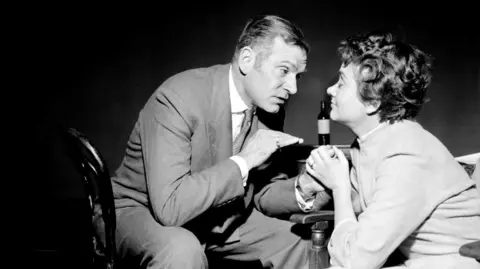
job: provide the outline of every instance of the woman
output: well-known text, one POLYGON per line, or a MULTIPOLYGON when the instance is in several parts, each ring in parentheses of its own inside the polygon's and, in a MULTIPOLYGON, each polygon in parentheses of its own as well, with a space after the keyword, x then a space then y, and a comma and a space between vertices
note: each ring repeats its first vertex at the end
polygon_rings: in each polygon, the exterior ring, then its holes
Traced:
POLYGON ((407 259, 401 267, 416 268, 479 268, 479 264, 473 259, 460 256, 458 252, 460 246, 480 239, 480 195, 473 182, 444 145, 414 120, 425 101, 425 94, 430 81, 431 58, 416 47, 396 41, 390 34, 374 34, 351 37, 341 42, 339 49, 342 62, 338 82, 327 90, 331 98, 331 119, 346 125, 357 137, 351 148, 352 162, 351 170, 343 153, 335 147, 323 146, 313 151, 307 161, 307 171, 332 191, 335 209, 335 227, 328 247, 333 265, 345 268, 381 268, 391 253, 398 248, 407 259))

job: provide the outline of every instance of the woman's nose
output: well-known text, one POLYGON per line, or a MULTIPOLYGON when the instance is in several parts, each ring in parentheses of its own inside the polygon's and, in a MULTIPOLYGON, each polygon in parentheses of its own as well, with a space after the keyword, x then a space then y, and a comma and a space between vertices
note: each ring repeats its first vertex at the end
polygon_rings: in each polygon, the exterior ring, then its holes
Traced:
POLYGON ((330 86, 327 90, 327 94, 331 96, 334 96, 335 91, 334 87, 335 88, 334 86, 330 86))

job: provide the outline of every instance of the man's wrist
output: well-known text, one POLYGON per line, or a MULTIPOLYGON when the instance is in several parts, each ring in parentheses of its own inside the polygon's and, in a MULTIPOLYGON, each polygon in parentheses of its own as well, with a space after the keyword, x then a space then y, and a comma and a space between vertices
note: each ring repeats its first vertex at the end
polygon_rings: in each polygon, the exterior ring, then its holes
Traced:
POLYGON ((237 156, 243 159, 246 165, 246 167, 248 170, 249 172, 252 168, 252 165, 250 163, 248 158, 246 157, 248 156, 246 156, 240 152, 241 153, 239 153, 236 155, 233 156, 237 156))
POLYGON ((239 156, 231 156, 230 159, 237 163, 241 172, 242 179, 245 181, 248 176, 249 171, 248 166, 248 165, 245 159, 239 156))
POLYGON ((312 178, 306 173, 299 174, 298 187, 299 192, 305 200, 311 199, 315 197, 317 191, 315 189, 312 183, 314 183, 312 178))

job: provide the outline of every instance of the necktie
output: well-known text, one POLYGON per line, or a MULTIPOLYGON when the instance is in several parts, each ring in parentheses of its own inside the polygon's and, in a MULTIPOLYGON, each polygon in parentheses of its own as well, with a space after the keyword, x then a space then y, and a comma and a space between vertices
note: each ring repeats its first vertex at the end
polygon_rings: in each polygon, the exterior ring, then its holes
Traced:
POLYGON ((253 114, 253 108, 252 110, 251 108, 244 111, 245 116, 244 117, 242 124, 241 129, 239 133, 235 139, 233 143, 233 155, 236 155, 240 150, 241 149, 244 142, 245 138, 249 131, 251 126, 251 122, 253 114))

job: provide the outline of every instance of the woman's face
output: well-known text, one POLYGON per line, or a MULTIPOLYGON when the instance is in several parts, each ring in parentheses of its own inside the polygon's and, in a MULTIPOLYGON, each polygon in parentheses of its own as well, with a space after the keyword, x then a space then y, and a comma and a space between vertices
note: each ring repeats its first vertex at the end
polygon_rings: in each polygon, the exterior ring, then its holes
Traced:
POLYGON ((360 99, 358 91, 358 86, 356 80, 356 72, 358 71, 358 67, 351 64, 347 66, 342 65, 339 71, 339 79, 337 83, 327 89, 327 93, 331 96, 331 109, 330 116, 332 120, 342 123, 350 127, 358 126, 367 118, 367 108, 360 99))

